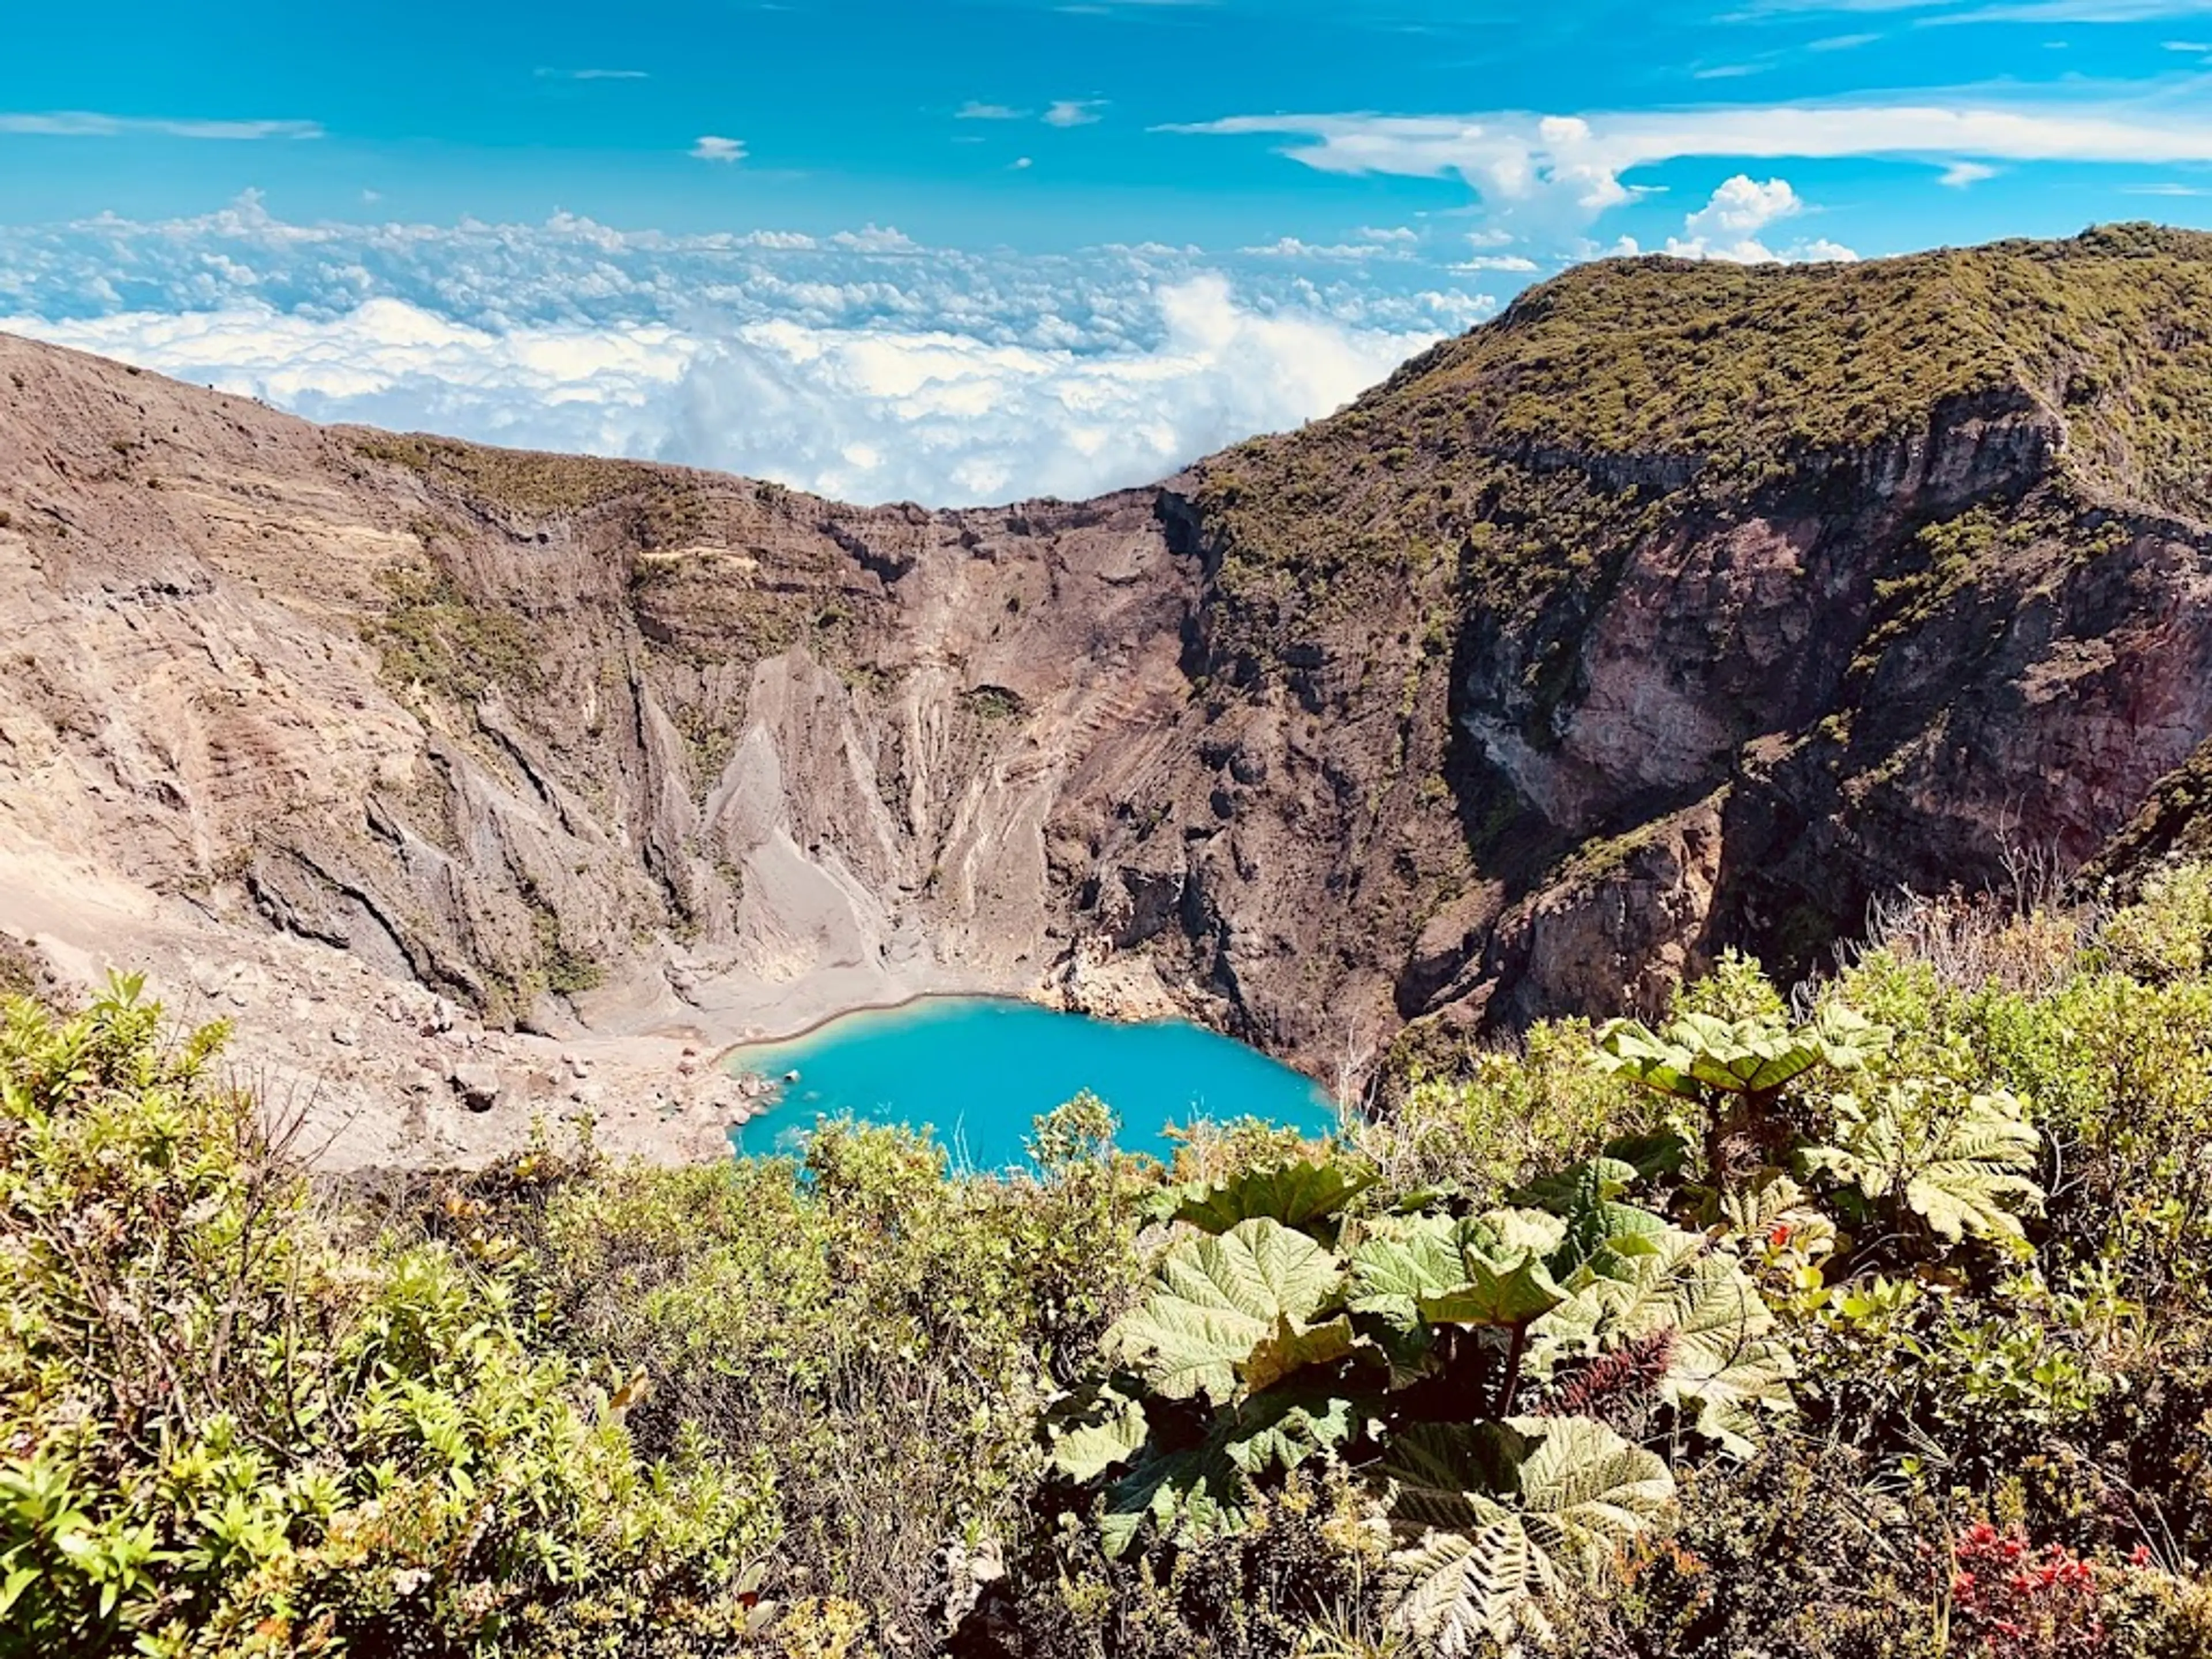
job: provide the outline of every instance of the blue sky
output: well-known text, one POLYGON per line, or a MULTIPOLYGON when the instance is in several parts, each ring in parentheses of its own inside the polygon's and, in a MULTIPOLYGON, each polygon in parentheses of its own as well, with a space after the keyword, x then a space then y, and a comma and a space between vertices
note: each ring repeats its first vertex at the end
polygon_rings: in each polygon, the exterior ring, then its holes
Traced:
POLYGON ((0 84, 0 322, 325 415, 724 465, 871 498, 967 499, 1136 483, 1255 427, 1294 424, 1573 258, 1635 250, 1743 259, 1863 257, 2133 217, 2212 225, 2212 0, 1681 0, 1522 6, 1422 0, 698 3, 391 3, 345 9, 247 0, 198 8, 119 0, 16 17, 0 84))

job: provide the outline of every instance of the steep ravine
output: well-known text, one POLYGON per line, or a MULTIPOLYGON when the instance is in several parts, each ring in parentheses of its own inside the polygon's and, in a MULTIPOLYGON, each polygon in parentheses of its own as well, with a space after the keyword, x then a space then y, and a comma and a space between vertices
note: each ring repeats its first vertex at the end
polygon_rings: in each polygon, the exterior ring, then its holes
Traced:
MULTIPOLYGON (((356 1162, 477 1155, 514 1139, 530 1107, 615 1100, 639 1077, 697 1077, 715 1045, 924 988, 1026 990, 1122 1012, 1184 1009, 1355 1087, 1410 1020, 1466 1030, 1651 1001, 1728 944, 1804 966, 1895 885, 1979 884, 2017 848, 2086 862, 2142 814, 2128 848, 2185 838, 2195 795, 2169 778, 2212 738, 2212 243, 2126 229, 1830 271, 1607 264, 1549 283, 1326 422, 1224 453, 1158 489, 985 511, 859 510, 720 476, 331 428, 58 349, 0 338, 0 924, 70 967, 138 958, 243 1018, 356 1162)), ((670 1083, 615 1139, 668 1153, 720 1109, 703 1085, 670 1083)))

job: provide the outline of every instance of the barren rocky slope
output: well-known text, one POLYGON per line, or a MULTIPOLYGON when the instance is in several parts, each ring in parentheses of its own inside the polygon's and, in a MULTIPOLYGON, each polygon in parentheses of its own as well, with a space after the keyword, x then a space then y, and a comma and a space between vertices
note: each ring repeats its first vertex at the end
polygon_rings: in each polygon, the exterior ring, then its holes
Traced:
POLYGON ((332 428, 57 349, 0 340, 0 924, 75 968, 136 958, 254 1017, 267 1064, 316 1086, 343 1162, 473 1155, 513 1141, 526 1100, 644 1100, 615 1138, 655 1149, 709 1145, 725 1102, 681 1069, 720 1043, 919 988, 1025 989, 1124 1011, 1191 1010, 1332 1079, 1358 1079, 1409 1020, 1472 1026, 1650 1000, 1727 943, 1808 963, 1887 887, 1985 881, 2011 849, 2124 858, 2196 833, 2189 762, 2212 734, 2212 240, 2131 228, 1846 268, 1747 270, 1643 260, 1571 271, 1324 422, 1224 453, 1158 489, 988 511, 858 510, 719 476, 332 428))

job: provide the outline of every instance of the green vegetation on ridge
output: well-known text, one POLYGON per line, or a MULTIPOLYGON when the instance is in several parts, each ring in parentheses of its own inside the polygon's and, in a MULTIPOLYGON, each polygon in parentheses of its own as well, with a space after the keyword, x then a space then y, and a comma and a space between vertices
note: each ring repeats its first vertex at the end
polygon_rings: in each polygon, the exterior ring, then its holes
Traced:
POLYGON ((2212 342, 2200 325, 2212 305, 2212 235, 2115 225, 2063 242, 2008 242, 1856 264, 1757 267, 1656 259, 1610 260, 1580 268, 1523 295, 1498 322, 1437 348, 1353 406, 1357 412, 1407 407, 1430 416, 1455 404, 1467 439, 1479 445, 1539 444, 1553 450, 1701 458, 1726 471, 1773 468, 1806 453, 1862 447, 1920 428, 1940 403, 2008 393, 2020 413, 2032 399, 2081 423, 2092 442, 2077 459, 2140 478, 2146 499, 2203 505, 2201 470, 2176 465, 2212 436, 2212 342))
MULTIPOLYGON (((2082 501, 2212 517, 2212 489, 2197 459, 2212 449, 2212 236, 2125 224, 2056 242, 2008 242, 1851 264, 1747 267, 1657 258, 1599 261, 1523 293, 1503 316, 1419 356, 1340 414, 1282 437, 1252 440, 1205 464, 1198 498, 1232 614, 1221 626, 1223 642, 1272 658, 1309 630, 1409 587, 1432 605, 1473 604, 1506 614, 1563 590, 1597 592, 1628 548, 1680 516, 1779 489, 1816 495, 1837 464, 1930 434, 1968 413, 2012 432, 2026 463, 2038 441, 2082 501)), ((2038 481, 2037 469, 2016 465, 2013 494, 2038 481)))

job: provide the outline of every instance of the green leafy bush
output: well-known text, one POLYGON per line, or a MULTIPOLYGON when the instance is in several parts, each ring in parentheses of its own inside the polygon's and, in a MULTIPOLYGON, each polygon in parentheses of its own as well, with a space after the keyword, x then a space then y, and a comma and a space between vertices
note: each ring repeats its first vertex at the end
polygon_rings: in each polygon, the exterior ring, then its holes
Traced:
POLYGON ((1374 1182, 1366 1171, 1312 1162, 1252 1170, 1205 1188, 1173 1193, 1164 1208, 1187 1229, 1158 1257, 1143 1300, 1106 1334, 1107 1369, 1065 1400, 1053 1425, 1055 1464, 1066 1476, 1102 1488, 1102 1534, 1109 1554, 1124 1553, 1144 1537, 1186 1546, 1247 1531, 1260 1493, 1310 1465, 1365 1469, 1395 1539, 1393 1626, 1448 1654, 1542 1629, 1541 1599, 1643 1528, 1674 1492, 1668 1462, 1595 1413, 1637 1407, 1643 1437, 1678 1450, 1694 1442, 1747 1448, 1764 1414, 1786 1407, 1787 1355, 1768 1338, 1772 1316, 1730 1255, 1623 1198, 1644 1176, 1632 1163, 1608 1156, 1531 1187, 1515 1206, 1471 1215, 1418 1196, 1376 1214, 1344 1213, 1374 1182))
POLYGON ((665 1648, 725 1638, 748 1617, 734 1587, 745 1557, 775 1543, 771 1494, 739 1468, 638 1460, 616 1413, 561 1358, 532 1352, 518 1328, 512 1282, 436 1245, 386 1252, 328 1230, 252 1101, 213 1076, 222 1027, 173 1037, 133 981, 121 981, 83 1013, 65 1019, 23 1000, 7 1004, 0 1043, 0 1261, 12 1290, 0 1326, 0 1655, 607 1652, 647 1632, 665 1648))
POLYGON ((813 1136, 803 1162, 768 1158, 679 1171, 602 1165, 551 1186, 535 1208, 502 1206, 533 1240, 526 1281, 545 1326, 544 1340, 609 1382, 643 1374, 652 1389, 629 1413, 629 1431, 649 1455, 670 1455, 690 1436, 710 1458, 771 1468, 781 1532, 774 1585, 787 1601, 805 1595, 847 1599, 881 1628, 921 1639, 946 1543, 1006 1545, 1020 1528, 1045 1466, 1034 1434, 1037 1412, 1121 1306, 1139 1270, 1133 1243, 1141 1200, 1157 1187, 1157 1170, 1111 1151, 1111 1117, 1080 1101, 1040 1121, 1037 1145, 1053 1172, 1032 1180, 951 1179, 942 1148, 907 1131, 829 1124, 813 1136))
POLYGON ((2178 867, 2119 909, 1976 921, 1990 949, 1941 949, 1948 922, 1905 923, 1830 982, 1784 998, 1750 961, 1730 957, 1654 1024, 1541 1024, 1520 1048, 1447 1055, 1327 1145, 1252 1123, 1191 1137, 1168 1167, 1116 1150, 1112 1114, 1086 1097, 1038 1121, 1027 1176, 961 1178, 929 1140, 900 1131, 826 1125, 800 1158, 658 1170, 543 1144, 493 1169, 374 1189, 313 1185, 258 1108, 215 1071, 222 1031, 172 1032, 128 981, 81 1012, 0 1006, 0 1655, 719 1655, 855 1659, 932 1652, 1042 1659, 1389 1659, 1550 1650, 1686 1659, 2109 1653, 2116 1659, 2192 1659, 2212 1650, 2212 1006, 2200 872, 2178 867), (2027 1586, 1980 1577, 1975 1554, 2014 1548, 2027 1586))

